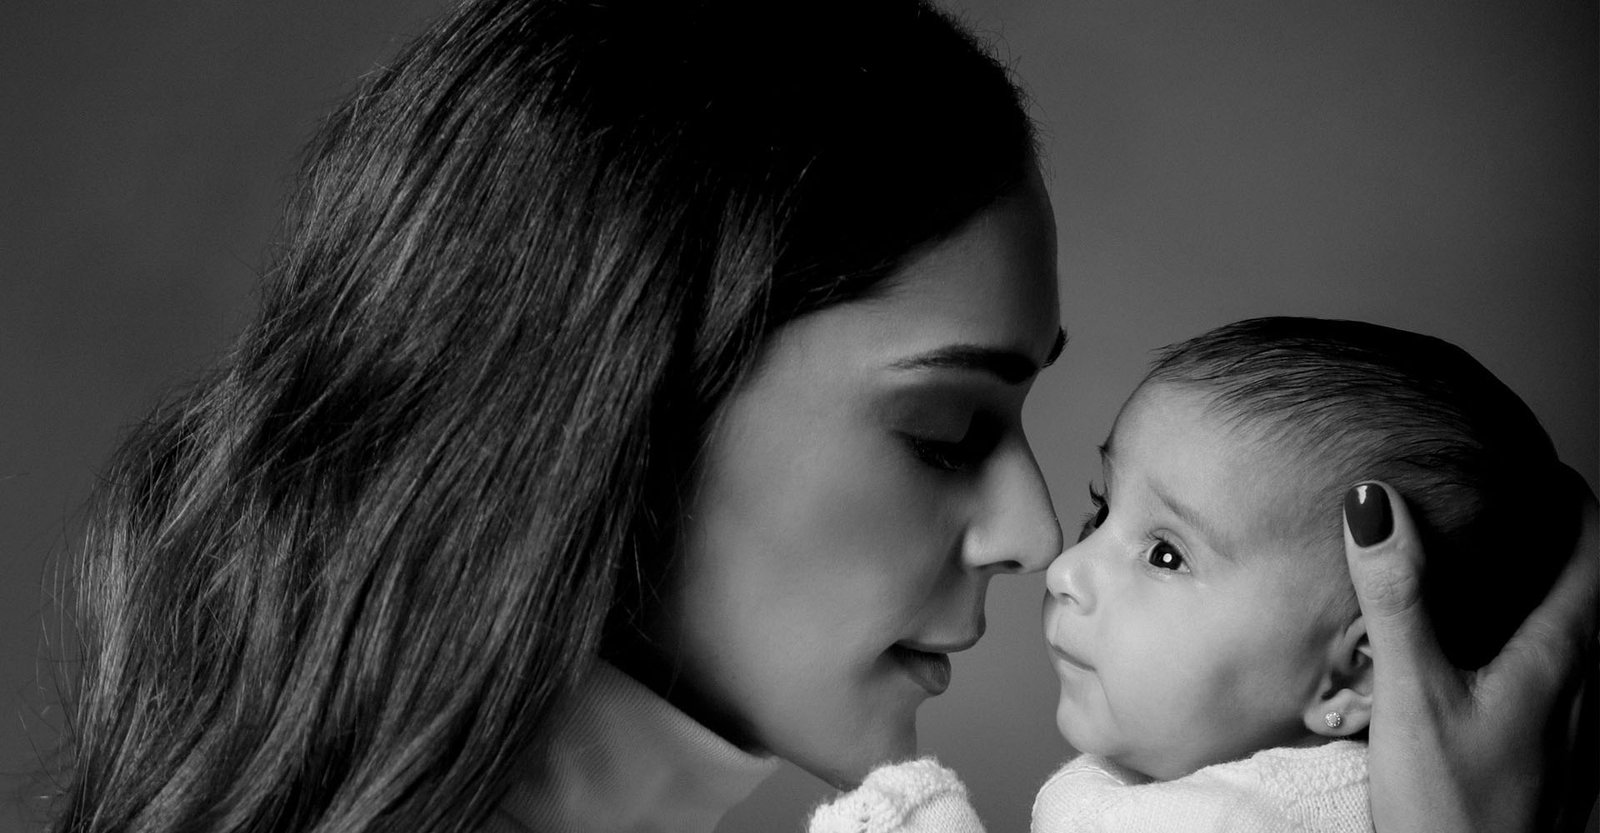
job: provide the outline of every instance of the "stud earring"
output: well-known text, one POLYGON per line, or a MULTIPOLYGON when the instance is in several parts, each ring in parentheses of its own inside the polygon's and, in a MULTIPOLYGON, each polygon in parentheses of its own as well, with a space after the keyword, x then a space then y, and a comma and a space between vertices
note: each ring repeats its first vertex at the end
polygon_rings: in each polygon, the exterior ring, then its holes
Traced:
POLYGON ((1323 719, 1326 726, 1330 729, 1337 729, 1342 725, 1343 717, 1341 713, 1336 711, 1330 711, 1324 715, 1323 719))

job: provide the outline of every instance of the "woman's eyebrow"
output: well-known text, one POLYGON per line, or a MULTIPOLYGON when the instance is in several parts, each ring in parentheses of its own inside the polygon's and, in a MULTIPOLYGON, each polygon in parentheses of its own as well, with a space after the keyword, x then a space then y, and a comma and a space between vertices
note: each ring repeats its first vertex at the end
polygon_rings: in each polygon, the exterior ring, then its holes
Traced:
MULTIPOLYGON (((967 344, 954 344, 896 361, 890 367, 895 370, 955 369, 984 372, 995 376, 1005 383, 1013 385, 1025 382, 1037 374, 1042 367, 1025 354, 1014 350, 967 344)), ((1059 330, 1042 366, 1048 367, 1063 351, 1067 338, 1064 330, 1059 330)))

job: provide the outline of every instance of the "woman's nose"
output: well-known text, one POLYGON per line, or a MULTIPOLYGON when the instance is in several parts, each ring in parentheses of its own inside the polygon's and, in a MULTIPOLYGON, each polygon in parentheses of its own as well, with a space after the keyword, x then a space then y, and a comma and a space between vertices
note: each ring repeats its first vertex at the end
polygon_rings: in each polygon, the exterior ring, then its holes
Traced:
POLYGON ((1095 602, 1093 588, 1091 559, 1092 555, 1090 547, 1095 545, 1096 536, 1090 535, 1062 552, 1050 564, 1045 573, 1047 591, 1060 602, 1083 613, 1092 612, 1095 602))
POLYGON ((1047 486, 1030 449, 1023 440, 1007 454, 996 460, 983 497, 983 517, 969 530, 965 558, 968 567, 993 569, 1004 572, 1023 573, 1041 571, 1061 549, 1063 541, 1061 529, 1050 499, 1047 486))

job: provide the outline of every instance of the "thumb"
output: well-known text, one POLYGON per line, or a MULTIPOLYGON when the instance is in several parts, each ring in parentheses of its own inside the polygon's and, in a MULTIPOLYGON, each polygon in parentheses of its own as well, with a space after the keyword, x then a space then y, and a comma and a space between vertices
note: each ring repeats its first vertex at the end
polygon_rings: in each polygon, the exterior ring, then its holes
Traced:
POLYGON ((1349 489, 1344 500, 1344 534, 1347 563, 1373 650, 1377 684, 1382 687, 1399 686, 1427 688, 1444 678, 1439 673, 1451 669, 1440 649, 1432 624, 1422 603, 1424 555, 1405 502, 1384 483, 1368 480, 1349 489))

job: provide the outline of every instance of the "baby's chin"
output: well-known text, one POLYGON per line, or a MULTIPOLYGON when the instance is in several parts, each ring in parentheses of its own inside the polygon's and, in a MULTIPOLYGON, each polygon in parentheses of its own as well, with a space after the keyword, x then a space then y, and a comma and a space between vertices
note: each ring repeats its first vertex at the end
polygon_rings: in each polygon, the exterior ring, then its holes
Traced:
POLYGON ((1056 718, 1058 731, 1070 746, 1079 753, 1093 755, 1106 759, 1126 771, 1136 783, 1171 780, 1189 774, 1200 767, 1173 761, 1132 748, 1104 732, 1097 731, 1091 721, 1074 712, 1070 704, 1064 701, 1058 707, 1056 718))
POLYGON ((1064 698, 1059 702, 1056 714, 1056 723, 1060 736, 1078 753, 1091 754, 1114 759, 1117 751, 1100 732, 1096 732, 1092 719, 1080 714, 1073 705, 1064 698))

